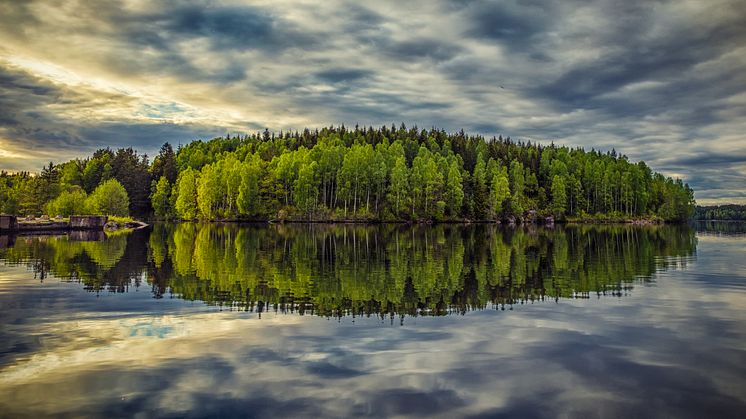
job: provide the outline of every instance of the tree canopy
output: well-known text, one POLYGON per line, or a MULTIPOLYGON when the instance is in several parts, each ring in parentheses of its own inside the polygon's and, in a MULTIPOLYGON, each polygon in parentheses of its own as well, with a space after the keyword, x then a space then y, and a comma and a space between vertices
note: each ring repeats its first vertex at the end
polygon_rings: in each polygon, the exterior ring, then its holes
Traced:
MULTIPOLYGON (((133 149, 99 149, 90 158, 46 166, 38 176, 25 173, 0 174, 0 212, 36 215, 57 208, 70 199, 71 188, 90 195, 100 185, 114 178, 126 191, 129 214, 156 218, 269 220, 276 218, 306 220, 406 221, 495 220, 508 217, 523 218, 532 214, 574 218, 612 217, 629 219, 654 217, 670 221, 688 220, 694 212, 693 191, 687 184, 652 171, 644 162, 630 162, 627 157, 616 153, 523 142, 500 137, 489 138, 433 129, 406 128, 403 124, 399 127, 331 127, 313 131, 271 133, 267 130, 253 135, 222 137, 191 142, 175 150, 166 142, 151 164, 133 149)), ((67 206, 59 212, 78 211, 67 206)))
POLYGON ((130 203, 127 192, 123 185, 114 179, 109 179, 98 186, 88 198, 85 204, 89 210, 96 214, 115 216, 126 216, 129 214, 128 209, 130 203))

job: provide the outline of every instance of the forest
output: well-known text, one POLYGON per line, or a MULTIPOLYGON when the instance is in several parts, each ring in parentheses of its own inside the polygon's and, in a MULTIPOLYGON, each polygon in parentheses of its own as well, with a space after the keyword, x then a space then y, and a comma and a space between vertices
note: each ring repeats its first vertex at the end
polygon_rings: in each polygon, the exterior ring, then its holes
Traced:
POLYGON ((693 190, 686 184, 655 172, 643 162, 634 162, 613 150, 606 152, 518 141, 500 137, 489 138, 434 129, 407 128, 403 123, 400 127, 331 127, 312 131, 272 133, 268 130, 250 135, 218 137, 208 141, 197 140, 175 149, 167 142, 152 160, 132 149, 100 149, 87 158, 46 165, 39 174, 0 172, 0 212, 10 214, 64 216, 80 214, 130 215, 143 218, 192 220, 387 221, 490 221, 552 216, 560 220, 617 220, 644 219, 679 221, 690 219, 694 212, 693 190))
POLYGON ((746 221, 746 205, 728 204, 730 205, 710 206, 697 206, 695 210, 694 219, 697 220, 723 220, 746 221))

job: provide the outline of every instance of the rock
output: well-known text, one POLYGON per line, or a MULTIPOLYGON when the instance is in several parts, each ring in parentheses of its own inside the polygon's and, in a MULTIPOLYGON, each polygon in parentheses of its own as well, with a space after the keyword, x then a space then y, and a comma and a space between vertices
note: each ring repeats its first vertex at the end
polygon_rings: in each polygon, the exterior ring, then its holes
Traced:
POLYGON ((108 220, 108 216, 70 216, 70 225, 71 229, 103 229, 106 224, 108 220))

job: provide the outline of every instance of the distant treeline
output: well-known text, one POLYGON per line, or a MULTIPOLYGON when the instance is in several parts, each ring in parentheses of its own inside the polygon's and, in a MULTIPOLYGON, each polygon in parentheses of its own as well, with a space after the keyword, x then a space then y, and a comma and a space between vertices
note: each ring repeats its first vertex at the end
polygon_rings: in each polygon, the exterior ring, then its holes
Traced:
POLYGON ((522 219, 528 214, 581 218, 654 218, 679 222, 690 218, 694 210, 693 190, 686 184, 652 171, 644 162, 632 163, 622 154, 515 141, 500 137, 488 139, 440 130, 408 129, 402 126, 348 129, 343 126, 298 132, 262 133, 191 142, 175 151, 167 142, 150 165, 148 157, 130 149, 99 149, 91 157, 45 167, 37 177, 25 173, 0 175, 0 211, 7 213, 65 215, 83 212, 96 212, 122 215, 123 206, 130 215, 168 219, 205 219, 266 220, 270 219, 404 221, 492 220, 511 217, 522 219), (109 201, 88 198, 89 194, 112 197, 109 201), (106 193, 95 190, 109 180, 106 193), (117 184, 126 192, 123 198, 117 184))
POLYGON ((695 211, 694 218, 696 220, 737 220, 746 221, 746 205, 727 204, 729 205, 711 206, 697 206, 695 211))

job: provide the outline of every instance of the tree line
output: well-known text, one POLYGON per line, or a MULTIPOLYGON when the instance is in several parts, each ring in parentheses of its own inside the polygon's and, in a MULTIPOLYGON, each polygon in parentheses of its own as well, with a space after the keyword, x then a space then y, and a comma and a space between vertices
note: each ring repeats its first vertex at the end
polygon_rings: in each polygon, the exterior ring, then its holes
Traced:
POLYGON ((194 141, 175 150, 167 142, 150 164, 148 157, 129 148, 116 150, 101 149, 88 158, 45 167, 39 175, 0 173, 0 212, 21 214, 58 213, 62 215, 80 210, 97 211, 102 205, 81 208, 63 203, 84 202, 101 185, 112 179, 126 191, 128 214, 144 217, 153 216, 160 219, 253 220, 287 219, 302 220, 416 221, 489 220, 551 215, 561 218, 655 218, 670 221, 689 220, 694 210, 693 190, 686 184, 652 171, 644 162, 631 163, 626 156, 615 153, 522 142, 500 137, 487 138, 433 129, 406 128, 403 124, 399 127, 334 127, 299 132, 261 133, 194 141))
POLYGON ((729 205, 709 206, 697 206, 695 210, 694 217, 695 220, 725 220, 746 221, 746 205, 728 204, 729 205))

